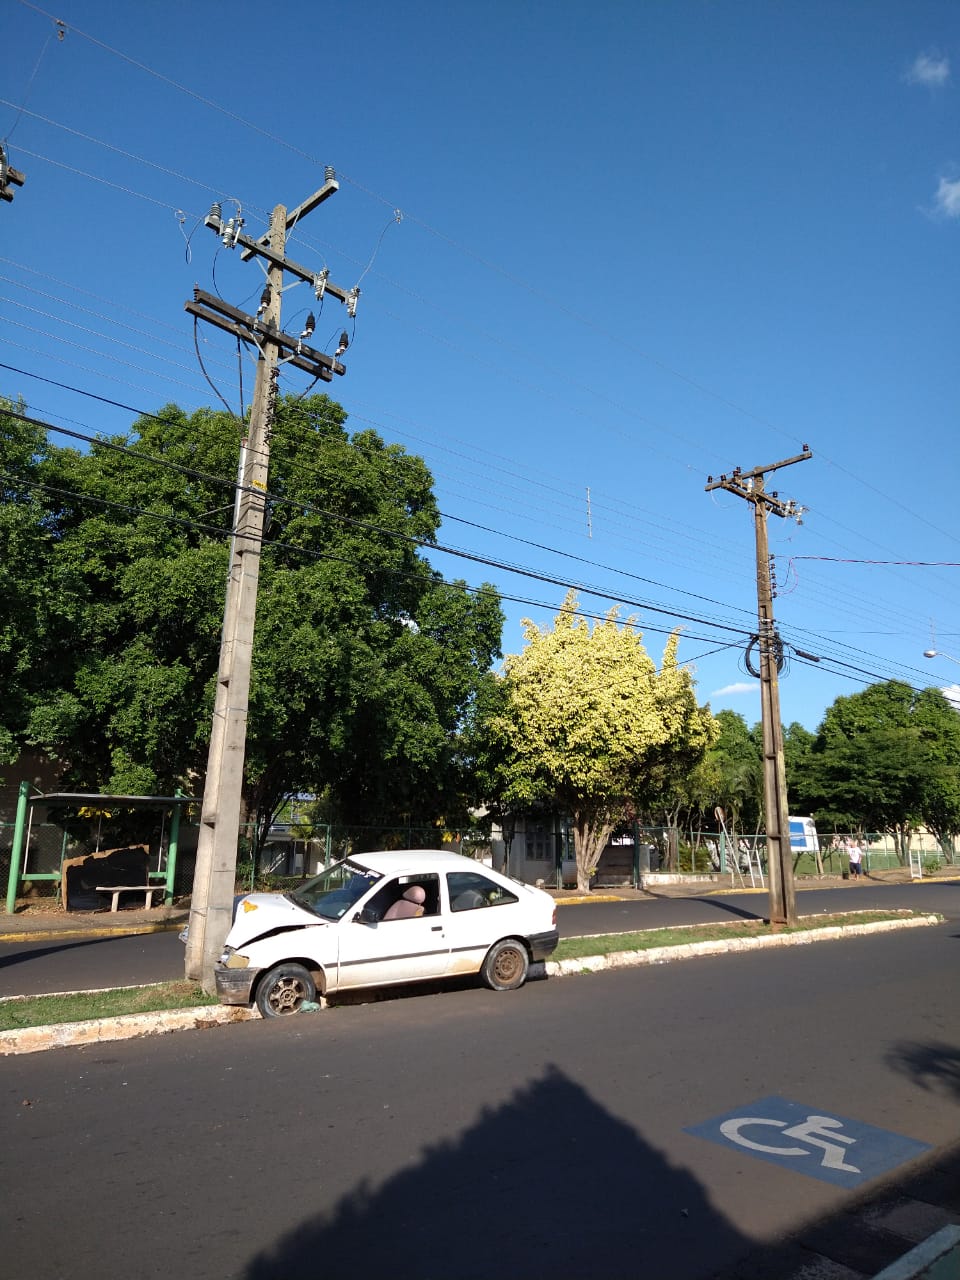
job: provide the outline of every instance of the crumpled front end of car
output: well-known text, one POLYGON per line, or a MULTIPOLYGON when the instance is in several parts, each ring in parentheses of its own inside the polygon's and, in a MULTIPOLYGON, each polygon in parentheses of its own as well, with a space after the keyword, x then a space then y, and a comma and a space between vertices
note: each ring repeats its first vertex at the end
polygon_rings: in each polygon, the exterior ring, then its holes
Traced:
POLYGON ((220 1002, 226 1005, 247 1005, 251 1003, 253 986, 257 977, 262 970, 258 967, 230 967, 229 958, 226 962, 222 959, 214 968, 217 995, 220 1002))

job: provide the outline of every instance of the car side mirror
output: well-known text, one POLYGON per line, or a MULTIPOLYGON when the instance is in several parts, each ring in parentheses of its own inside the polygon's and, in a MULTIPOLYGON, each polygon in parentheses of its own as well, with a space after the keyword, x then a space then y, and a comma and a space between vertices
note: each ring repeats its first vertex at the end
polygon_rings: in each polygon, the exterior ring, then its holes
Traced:
POLYGON ((354 914, 353 922, 371 926, 378 924, 378 917, 372 908, 364 908, 354 914))

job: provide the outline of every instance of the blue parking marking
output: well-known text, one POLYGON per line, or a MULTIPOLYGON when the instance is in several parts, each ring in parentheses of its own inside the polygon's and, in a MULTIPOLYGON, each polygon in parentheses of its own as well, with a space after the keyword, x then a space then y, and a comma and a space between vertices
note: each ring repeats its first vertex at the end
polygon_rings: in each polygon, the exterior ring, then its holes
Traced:
POLYGON ((770 1096, 745 1105, 701 1124, 685 1128, 685 1132, 737 1151, 847 1189, 854 1189, 911 1160, 931 1149, 931 1145, 866 1123, 776 1096, 770 1096))

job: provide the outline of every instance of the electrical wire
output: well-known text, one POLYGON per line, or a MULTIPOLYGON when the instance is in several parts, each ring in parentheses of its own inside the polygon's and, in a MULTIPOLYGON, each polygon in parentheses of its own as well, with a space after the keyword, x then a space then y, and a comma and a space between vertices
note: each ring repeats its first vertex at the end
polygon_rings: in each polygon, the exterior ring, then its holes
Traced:
MULTIPOLYGON (((811 642, 809 637, 813 636, 814 645, 815 647, 823 642, 830 643, 829 641, 825 641, 825 638, 818 633, 808 631, 804 629, 801 629, 795 632, 803 637, 801 642, 807 645, 811 642)), ((138 410, 132 406, 124 405, 122 407, 133 413, 141 413, 142 411, 138 410)), ((104 402, 113 403, 119 405, 121 402, 109 401, 104 397, 98 397, 94 396, 93 398, 103 400, 104 402)), ((41 379, 41 380, 53 383, 55 385, 64 385, 55 383, 53 379, 41 379)), ((665 584, 658 584, 672 591, 677 589, 668 586, 665 584)), ((617 571, 611 566, 606 566, 604 567, 615 572, 617 571)), ((873 660, 878 660, 872 654, 873 660)), ((446 518, 450 518, 449 513, 446 518)), ((91 393, 82 393, 86 395, 91 393)), ((550 548, 546 548, 544 549, 551 550, 550 548)), ((5 366, 9 368, 13 366, 5 366)), ((795 633, 791 630, 791 634, 795 633)), ((557 549, 553 549, 552 550, 557 551, 557 549)), ((556 552, 560 554, 564 553, 556 552)))
MULTIPOLYGON (((294 499, 286 499, 268 491, 260 495, 273 505, 286 505, 376 532, 384 536, 411 542, 422 549, 432 550, 445 554, 457 555, 512 572, 519 572, 568 589, 585 590, 590 594, 622 604, 663 613, 672 617, 682 617, 701 626, 716 626, 714 620, 688 615, 679 615, 676 610, 659 607, 648 602, 625 598, 605 590, 533 573, 524 566, 510 565, 457 548, 438 543, 432 539, 418 539, 367 521, 361 521, 294 499)), ((77 439, 84 439, 98 447, 106 447, 121 453, 128 453, 135 461, 169 467, 183 474, 227 488, 231 487, 231 481, 179 465, 162 458, 97 438, 70 431, 11 410, 10 416, 77 439)), ((865 668, 845 661, 835 655, 826 660, 852 671, 869 675, 875 679, 887 679, 893 664, 888 664, 888 673, 867 672, 865 668)), ((926 673, 902 664, 895 664, 896 668, 914 672, 926 678, 926 673)), ((746 669, 755 677, 757 673, 750 665, 749 644, 745 659, 746 669)), ((882 662, 878 657, 861 650, 855 650, 870 660, 882 662)), ((780 665, 783 660, 783 643, 778 641, 780 648, 780 665)), ((749 634, 732 627, 725 627, 742 635, 749 634)), ((751 644, 757 643, 755 635, 751 644)))
MULTIPOLYGON (((199 346, 198 317, 194 315, 193 322, 194 344, 199 365, 204 377, 216 395, 217 395, 227 412, 233 418, 237 419, 237 415, 232 409, 208 375, 201 355, 199 346)), ((242 396, 241 398, 241 414, 242 412, 242 396)))
MULTIPOLYGON (((12 107, 16 112, 13 124, 10 129, 4 137, 4 141, 8 141, 16 129, 23 115, 27 114, 26 107, 35 80, 54 33, 51 30, 42 46, 32 72, 29 78, 19 108, 15 104, 6 100, 0 100, 6 106, 12 107)), ((63 41, 63 24, 57 22, 57 32, 59 40, 63 41)))
MULTIPOLYGON (((826 639, 817 633, 811 632, 801 628, 802 629, 796 629, 796 633, 808 637, 812 637, 815 643, 823 642, 826 639)), ((144 416, 156 416, 147 414, 142 411, 128 405, 123 405, 129 412, 142 414, 144 416)), ((655 584, 670 590, 675 590, 666 584, 656 583, 655 580, 651 580, 655 584)), ((545 549, 554 551, 561 555, 557 548, 543 548, 545 549)), ((810 639, 803 639, 801 643, 810 644, 810 639)), ((103 400, 106 398, 95 396, 91 397, 95 399, 103 400)), ((42 381, 51 382, 54 380, 43 378, 42 381)), ((604 567, 602 566, 597 566, 597 562, 588 562, 586 563, 591 563, 598 567, 604 567)), ((794 630, 791 629, 790 633, 794 635, 794 630)), ((110 403, 118 404, 120 403, 111 401, 110 403)), ((91 393, 82 393, 87 395, 91 395, 91 393)), ((859 653, 864 651, 857 650, 858 654, 859 653)), ((868 656, 875 657, 873 654, 868 656)), ((312 468, 315 472, 316 468, 312 468)), ((825 642, 829 644, 829 640, 825 642)))
MULTIPOLYGON (((294 498, 288 498, 270 491, 235 486, 238 492, 247 492, 277 505, 286 505, 370 533, 374 533, 417 548, 451 556, 534 580, 610 600, 618 604, 661 614, 700 626, 741 634, 749 634, 743 628, 684 613, 652 602, 614 594, 594 584, 580 583, 542 573, 528 566, 503 561, 463 548, 391 529, 374 521, 360 519, 294 498)), ((138 461, 168 466, 169 461, 123 446, 112 445, 116 451, 127 453, 138 461)), ((61 429, 14 411, 8 411, 11 417, 56 431, 61 429)), ((192 470, 194 477, 227 486, 232 482, 192 470)), ((80 439, 79 432, 63 431, 68 436, 80 439)), ((91 444, 102 445, 108 443, 92 437, 91 444)))
MULTIPOLYGON (((30 481, 0 471, 0 479, 27 489, 48 493, 54 496, 72 498, 76 501, 146 517, 182 527, 187 527, 222 536, 224 530, 198 521, 158 512, 131 504, 125 504, 30 481)), ((366 569, 360 562, 353 558, 312 551, 294 544, 273 541, 268 544, 271 550, 286 550, 315 560, 344 564, 362 572, 366 569)), ((883 679, 879 674, 838 661, 839 666, 848 668, 848 672, 831 672, 837 675, 846 674, 850 678, 868 684, 883 679)), ((456 590, 467 590, 474 594, 489 593, 490 587, 471 588, 430 574, 425 580, 433 586, 441 586, 456 590)), ((424 581, 424 575, 379 566, 370 566, 372 571, 390 576, 412 577, 419 581, 424 581)), ((545 602, 509 595, 496 591, 498 599, 546 608, 554 607, 545 602)), ((673 634, 677 628, 664 628, 651 624, 644 624, 644 632, 668 635, 673 634)), ((594 613, 578 608, 578 614, 601 621, 605 621, 607 615, 594 613)), ((248 539, 263 548, 265 537, 248 539)), ((695 636, 687 638, 704 640, 708 637, 695 636)), ((551 581, 541 577, 540 581, 551 581)))

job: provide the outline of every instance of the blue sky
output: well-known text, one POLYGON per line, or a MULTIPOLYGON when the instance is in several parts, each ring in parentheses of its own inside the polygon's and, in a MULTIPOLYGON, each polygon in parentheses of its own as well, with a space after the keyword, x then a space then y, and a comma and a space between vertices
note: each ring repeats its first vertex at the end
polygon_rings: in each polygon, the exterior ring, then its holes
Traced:
MULTIPOLYGON (((808 443, 815 457, 778 473, 767 485, 806 507, 802 525, 771 518, 781 632, 788 647, 821 657, 817 666, 793 655, 781 681, 782 718, 815 728, 831 701, 879 678, 945 686, 960 679, 960 544, 956 508, 960 225, 960 8, 953 2, 664 3, 591 0, 310 4, 278 12, 247 2, 61 0, 55 13, 25 0, 0 0, 6 72, 0 97, 0 139, 27 181, 0 214, 1 392, 24 397, 38 417, 82 431, 123 432, 135 415, 80 394, 86 392, 150 412, 173 400, 188 409, 219 403, 199 368, 184 304, 196 284, 254 311, 263 276, 198 224, 215 198, 259 236, 275 203, 294 207, 335 167, 341 190, 294 230, 287 254, 362 292, 345 375, 332 389, 358 429, 370 426, 428 460, 435 479, 446 544, 553 579, 578 583, 586 611, 634 613, 655 658, 671 626, 685 627, 680 657, 695 664, 700 700, 759 719, 758 683, 744 669, 743 646, 757 616, 752 507, 723 491, 705 492, 707 476, 787 459, 808 443)), ((504 651, 520 649, 522 616, 547 624, 565 594, 562 585, 433 553, 444 575, 494 581, 508 599, 504 651)), ((211 328, 200 335, 206 367, 227 403, 239 405, 235 350, 211 328)), ((306 285, 284 294, 284 327, 291 332, 315 302, 306 285)), ((345 316, 329 301, 313 341, 332 352, 345 316)), ((290 371, 285 389, 303 391, 302 375, 290 371)))

